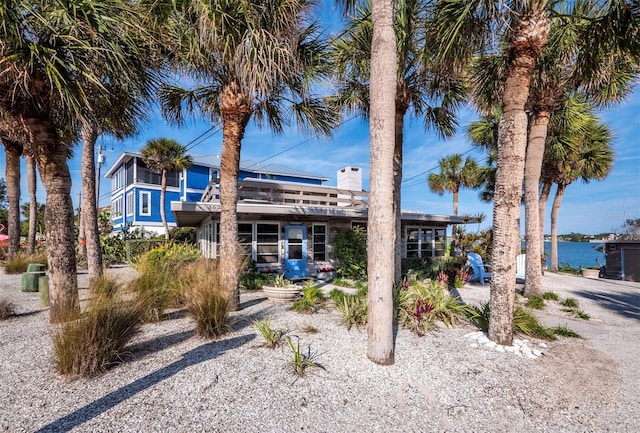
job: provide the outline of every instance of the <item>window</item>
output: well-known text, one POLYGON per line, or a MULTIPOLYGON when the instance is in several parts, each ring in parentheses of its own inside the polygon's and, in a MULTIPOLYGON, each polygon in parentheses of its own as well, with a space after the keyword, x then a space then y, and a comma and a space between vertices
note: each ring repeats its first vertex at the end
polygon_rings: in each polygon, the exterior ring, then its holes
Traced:
POLYGON ((279 224, 275 223, 256 223, 256 255, 255 259, 258 264, 275 264, 279 263, 279 224))
POLYGON ((151 193, 149 192, 140 192, 139 211, 140 215, 146 216, 150 216, 151 214, 151 193))
POLYGON ((253 229, 253 224, 249 223, 238 223, 238 241, 241 246, 244 250, 244 255, 252 256, 253 229))
POLYGON ((117 199, 112 200, 111 207, 111 213, 112 219, 116 219, 121 217, 122 215, 122 197, 115 198, 117 199))
MULTIPOLYGON (((160 173, 156 173, 151 170, 146 166, 142 160, 137 160, 136 181, 149 184, 160 185, 162 177, 160 173)), ((167 173, 167 186, 172 187, 179 187, 179 173, 176 171, 171 171, 167 173)))
POLYGON ((133 192, 129 192, 126 196, 126 212, 127 216, 130 216, 134 214, 134 194, 133 192))
POLYGON ((111 181, 112 187, 112 191, 116 191, 124 186, 124 176, 125 176, 123 168, 119 168, 114 174, 112 177, 111 181))
POLYGON ((314 224, 312 228, 313 250, 313 261, 326 261, 327 257, 326 252, 327 234, 327 230, 326 225, 314 224))
POLYGON ((408 227, 406 230, 406 257, 423 257, 444 256, 446 247, 445 228, 428 228, 408 227))

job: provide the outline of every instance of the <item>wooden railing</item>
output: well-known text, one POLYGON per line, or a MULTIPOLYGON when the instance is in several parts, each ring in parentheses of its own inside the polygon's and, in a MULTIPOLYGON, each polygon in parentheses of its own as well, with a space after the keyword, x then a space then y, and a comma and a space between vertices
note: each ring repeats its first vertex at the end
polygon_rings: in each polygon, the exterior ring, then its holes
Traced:
MULTIPOLYGON (((334 187, 313 185, 291 182, 282 182, 270 180, 253 179, 238 181, 238 198, 239 202, 262 204, 310 206, 335 207, 366 208, 368 193, 364 191, 355 191, 340 189, 334 187)), ((219 203, 219 180, 215 179, 209 183, 200 201, 215 203, 219 203)))

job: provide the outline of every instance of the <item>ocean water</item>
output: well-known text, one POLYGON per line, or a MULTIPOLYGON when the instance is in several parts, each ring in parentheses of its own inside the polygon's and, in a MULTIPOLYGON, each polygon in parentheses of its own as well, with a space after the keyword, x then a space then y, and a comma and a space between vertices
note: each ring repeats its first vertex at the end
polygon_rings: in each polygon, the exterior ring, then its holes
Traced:
MULTIPOLYGON (((558 242, 558 266, 562 267, 566 262, 571 268, 590 267, 597 266, 596 258, 603 266, 605 263, 605 257, 603 253, 595 249, 603 244, 583 242, 558 242)), ((545 242, 545 246, 546 266, 550 267, 551 242, 545 242)))

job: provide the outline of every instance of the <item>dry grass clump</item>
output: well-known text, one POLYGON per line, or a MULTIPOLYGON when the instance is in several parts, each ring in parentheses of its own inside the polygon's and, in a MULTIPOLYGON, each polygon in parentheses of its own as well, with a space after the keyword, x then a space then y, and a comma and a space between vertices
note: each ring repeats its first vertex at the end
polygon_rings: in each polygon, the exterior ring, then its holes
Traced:
POLYGON ((186 266, 180 274, 179 283, 180 290, 184 299, 184 304, 196 323, 196 334, 205 338, 216 338, 229 332, 231 328, 229 321, 229 303, 225 293, 217 262, 209 259, 200 259, 186 266))
POLYGON ((64 375, 91 377, 106 371, 111 366, 121 362, 125 353, 123 349, 140 328, 143 311, 141 303, 137 300, 131 301, 124 301, 115 296, 100 295, 93 299, 80 317, 63 322, 53 336, 54 355, 56 369, 64 375))
POLYGON ((2 298, 0 300, 0 320, 5 320, 15 314, 15 305, 6 299, 2 298))
POLYGON ((18 274, 26 272, 27 268, 30 263, 38 263, 45 264, 46 268, 48 265, 46 253, 42 253, 38 253, 31 255, 29 255, 22 253, 15 254, 14 256, 5 260, 4 262, 5 274, 18 274))

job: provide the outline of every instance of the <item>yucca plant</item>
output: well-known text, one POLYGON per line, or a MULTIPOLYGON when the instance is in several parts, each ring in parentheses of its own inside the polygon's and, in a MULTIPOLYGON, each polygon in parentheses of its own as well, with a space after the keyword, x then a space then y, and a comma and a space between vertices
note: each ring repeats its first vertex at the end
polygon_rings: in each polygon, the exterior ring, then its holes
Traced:
POLYGON ((554 328, 552 328, 553 333, 560 336, 572 338, 582 338, 579 334, 570 329, 567 325, 563 325, 565 326, 558 326, 554 328))
POLYGON ((270 318, 264 318, 261 320, 254 320, 252 321, 258 331, 263 337, 265 340, 264 346, 272 349, 280 345, 283 336, 286 331, 279 329, 274 329, 271 325, 270 318))
POLYGON ((222 286, 222 279, 216 262, 208 259, 201 259, 187 266, 180 274, 179 283, 185 299, 185 304, 196 323, 196 334, 205 338, 216 338, 229 332, 231 328, 229 321, 229 303, 222 286))
POLYGON ((15 314, 15 305, 11 302, 5 298, 1 298, 0 301, 0 320, 4 320, 15 314))
POLYGON ((91 377, 106 371, 109 367, 122 361, 125 354, 124 347, 139 330, 141 325, 142 307, 138 301, 123 301, 115 298, 103 297, 98 297, 91 302, 85 312, 78 318, 71 317, 66 321, 62 323, 53 337, 54 355, 56 369, 63 375, 91 377))
POLYGON ((334 303, 337 310, 341 315, 344 323, 349 331, 353 325, 363 325, 367 323, 367 304, 366 299, 357 296, 346 295, 334 303))
POLYGON ((525 305, 527 307, 533 309, 540 310, 544 309, 546 305, 542 297, 536 296, 531 296, 527 301, 525 305))
POLYGON ((549 340, 556 340, 557 338, 551 329, 544 327, 535 316, 521 307, 516 307, 514 311, 514 317, 513 321, 514 331, 529 336, 549 340))
POLYGON ((292 337, 287 336, 286 339, 291 351, 292 355, 292 359, 290 365, 294 374, 300 376, 304 376, 305 370, 309 367, 315 367, 319 365, 312 360, 313 356, 309 347, 306 354, 302 353, 301 351, 299 339, 297 340, 295 346, 291 338, 292 337))

